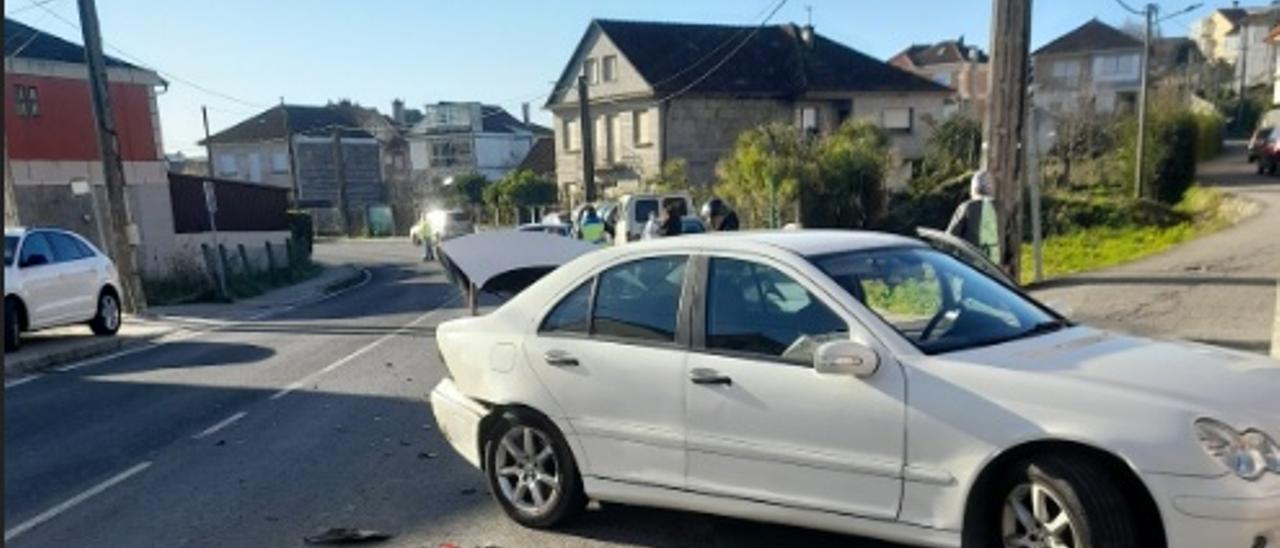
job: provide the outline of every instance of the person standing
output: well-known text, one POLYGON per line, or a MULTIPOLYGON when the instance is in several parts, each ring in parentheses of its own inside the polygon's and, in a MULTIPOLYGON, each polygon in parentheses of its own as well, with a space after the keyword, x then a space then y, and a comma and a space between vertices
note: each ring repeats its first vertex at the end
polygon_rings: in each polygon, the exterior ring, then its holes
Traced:
POLYGON ((703 218, 709 229, 713 231, 737 231, 739 228, 739 220, 735 211, 726 204, 720 198, 713 198, 704 204, 702 211, 703 218))
POLYGON ((648 218, 643 228, 642 239, 646 240, 660 238, 660 224, 655 211, 649 211, 648 218))
POLYGON ((662 237, 678 236, 683 233, 681 203, 672 201, 665 204, 661 222, 660 233, 662 237))
POLYGON ((605 226, 597 214, 593 206, 587 205, 583 211, 579 231, 579 238, 584 241, 593 244, 599 244, 604 243, 605 226))
POLYGON ((999 265, 1000 255, 1000 246, 997 211, 994 200, 994 184, 989 173, 983 169, 974 174, 971 180, 970 198, 958 206, 946 231, 951 234, 968 242, 978 248, 991 260, 999 265))

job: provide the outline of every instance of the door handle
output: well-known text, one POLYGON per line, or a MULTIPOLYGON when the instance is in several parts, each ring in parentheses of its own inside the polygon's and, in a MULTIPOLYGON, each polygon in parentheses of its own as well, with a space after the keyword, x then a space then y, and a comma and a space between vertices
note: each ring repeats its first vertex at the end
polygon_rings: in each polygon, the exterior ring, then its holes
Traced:
POLYGON ((694 384, 703 385, 732 385, 732 381, 731 377, 724 375, 713 369, 705 368, 695 368, 690 373, 690 379, 694 384))
POLYGON ((579 362, 576 358, 564 351, 560 350, 549 350, 544 355, 544 361, 549 365, 560 367, 569 367, 578 366, 579 362))

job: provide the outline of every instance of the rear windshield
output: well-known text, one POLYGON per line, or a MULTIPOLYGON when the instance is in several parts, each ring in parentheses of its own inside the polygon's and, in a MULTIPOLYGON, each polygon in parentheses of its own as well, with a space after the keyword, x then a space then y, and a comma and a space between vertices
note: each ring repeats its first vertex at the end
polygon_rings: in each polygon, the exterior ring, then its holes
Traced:
POLYGON ((19 240, 18 236, 5 236, 5 242, 4 265, 7 266, 12 266, 19 240))
POLYGON ((654 214, 656 218, 658 206, 657 200, 651 199, 646 199, 642 200, 637 200, 634 209, 634 221, 639 222, 647 222, 650 214, 654 214))

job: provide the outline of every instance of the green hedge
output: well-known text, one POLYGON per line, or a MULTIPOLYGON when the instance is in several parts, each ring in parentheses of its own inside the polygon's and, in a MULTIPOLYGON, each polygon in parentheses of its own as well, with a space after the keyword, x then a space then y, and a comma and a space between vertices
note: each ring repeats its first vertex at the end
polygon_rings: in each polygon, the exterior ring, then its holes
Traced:
POLYGON ((1221 153, 1223 145, 1226 124, 1225 119, 1221 114, 1215 112, 1211 113, 1197 113, 1193 115, 1196 125, 1196 161, 1201 162, 1211 159, 1221 153))
POLYGON ((876 229, 914 236, 916 227, 925 227, 945 230, 957 206, 969 197, 969 184, 972 174, 965 173, 928 187, 919 186, 906 191, 894 193, 889 197, 886 216, 877 224, 876 229))

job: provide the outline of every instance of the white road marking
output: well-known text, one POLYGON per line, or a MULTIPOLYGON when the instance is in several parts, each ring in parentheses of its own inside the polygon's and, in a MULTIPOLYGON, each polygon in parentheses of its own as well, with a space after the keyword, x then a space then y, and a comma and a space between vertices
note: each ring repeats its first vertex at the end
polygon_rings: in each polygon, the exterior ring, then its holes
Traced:
POLYGON ((435 307, 394 331, 385 335, 330 364, 286 386, 269 397, 270 400, 276 400, 302 387, 323 375, 341 367, 385 342, 410 330, 415 326, 454 302, 460 297, 456 294, 435 307))
POLYGON ((52 519, 91 498, 145 470, 153 464, 149 461, 144 461, 94 486, 18 525, 5 531, 4 539, 6 543, 20 535, 52 519))
POLYGON ((234 423, 247 415, 247 411, 240 411, 221 421, 192 436, 192 439, 201 439, 219 431, 220 430, 234 423))
MULTIPOLYGON (((348 288, 313 299, 306 300, 279 308, 273 308, 240 320, 225 321, 218 323, 210 322, 211 328, 192 331, 182 328, 154 340, 135 347, 87 359, 51 369, 56 372, 68 372, 114 359, 135 354, 167 344, 183 341, 203 335, 219 331, 242 324, 289 312, 300 307, 324 302, 346 293, 367 285, 372 280, 372 274, 369 269, 361 267, 364 276, 362 281, 348 288)), ((14 380, 5 382, 5 391, 46 376, 38 373, 14 380)), ((179 321, 189 321, 184 318, 179 321)))

